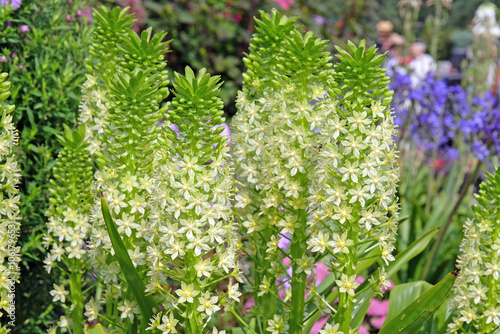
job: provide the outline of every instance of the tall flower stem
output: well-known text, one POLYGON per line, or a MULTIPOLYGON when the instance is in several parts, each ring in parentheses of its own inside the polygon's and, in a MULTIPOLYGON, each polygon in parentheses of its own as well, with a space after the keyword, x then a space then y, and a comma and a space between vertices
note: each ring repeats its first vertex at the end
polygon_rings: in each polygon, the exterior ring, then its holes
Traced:
POLYGON ((81 265, 80 260, 74 259, 73 266, 70 277, 70 289, 72 301, 72 305, 73 309, 71 313, 72 318, 73 322, 72 334, 83 334, 83 312, 84 304, 82 292, 81 281, 82 277, 81 270, 81 265))
MULTIPOLYGON (((273 317, 277 311, 276 295, 278 294, 278 290, 275 283, 274 285, 270 287, 270 291, 260 296, 255 292, 254 298, 258 305, 262 305, 262 311, 263 323, 267 324, 269 320, 273 319, 273 317)), ((265 249, 258 249, 257 251, 258 253, 257 258, 260 263, 257 267, 258 269, 255 274, 255 281, 257 284, 262 281, 266 274, 271 268, 271 262, 265 259, 266 255, 265 249)), ((267 244, 273 234, 272 228, 268 228, 262 232, 263 244, 267 244)), ((263 333, 270 333, 264 326, 263 333)))
MULTIPOLYGON (((188 304, 186 312, 186 319, 187 319, 185 328, 186 334, 197 334, 202 333, 202 320, 199 315, 200 311, 197 311, 198 301, 197 295, 193 300, 193 302, 188 304)), ((193 251, 189 250, 186 257, 186 264, 187 268, 191 268, 187 272, 186 282, 189 284, 193 284, 198 291, 198 283, 196 270, 194 266, 195 266, 198 260, 193 251)))
POLYGON ((426 263, 423 271, 421 277, 422 280, 425 280, 439 248, 443 240, 446 233, 452 222, 454 217, 458 210, 463 200, 468 192, 469 188, 475 181, 482 167, 482 161, 478 160, 475 168, 472 174, 468 177, 466 181, 463 185, 458 198, 444 225, 441 229, 438 238, 434 244, 426 263))
MULTIPOLYGON (((442 25, 441 18, 443 9, 443 5, 441 0, 437 0, 434 2, 435 6, 435 12, 433 20, 433 27, 435 32, 441 31, 440 30, 442 25)), ((431 38, 430 53, 433 58, 437 60, 437 54, 439 38, 439 33, 433 33, 431 38)))
MULTIPOLYGON (((429 216, 432 198, 432 190, 435 186, 436 166, 436 161, 438 156, 439 138, 439 132, 434 137, 434 145, 432 153, 432 164, 429 175, 427 191, 427 198, 426 202, 425 211, 426 216, 429 216)), ((444 115, 444 106, 441 110, 439 120, 439 128, 442 128, 443 119, 444 115)))
MULTIPOLYGON (((349 296, 348 292, 339 292, 339 304, 338 311, 336 315, 336 323, 340 323, 340 331, 346 333, 350 333, 350 326, 354 304, 353 298, 349 296)), ((346 262, 347 264, 344 271, 345 274, 350 277, 355 274, 355 269, 358 262, 356 246, 358 242, 358 237, 359 231, 358 224, 354 224, 348 233, 349 239, 354 240, 354 244, 349 247, 349 252, 346 256, 346 262)), ((359 217, 355 217, 354 220, 359 220, 359 217)))
POLYGON ((293 271, 291 288, 292 290, 292 298, 291 303, 292 307, 289 322, 289 334, 301 334, 304 317, 305 297, 305 293, 307 276, 304 271, 299 272, 299 266, 297 261, 303 258, 306 253, 306 245, 305 241, 306 237, 307 213, 303 210, 298 210, 298 221, 299 227, 295 229, 291 245, 292 265, 293 271))

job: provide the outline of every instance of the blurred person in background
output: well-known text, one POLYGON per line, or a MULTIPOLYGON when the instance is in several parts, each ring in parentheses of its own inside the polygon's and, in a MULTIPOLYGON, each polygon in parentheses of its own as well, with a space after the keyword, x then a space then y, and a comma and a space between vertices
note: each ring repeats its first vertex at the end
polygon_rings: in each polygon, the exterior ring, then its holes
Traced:
POLYGON ((436 63, 432 56, 426 53, 426 44, 421 42, 416 42, 411 45, 409 52, 410 51, 411 60, 408 65, 408 72, 409 72, 412 84, 412 87, 417 87, 430 73, 434 73, 436 71, 437 67, 436 63))
POLYGON ((378 40, 376 44, 376 45, 379 50, 379 52, 383 53, 390 50, 391 45, 391 41, 390 38, 393 32, 393 24, 389 21, 379 21, 376 26, 378 36, 378 40))
POLYGON ((392 33, 388 40, 389 48, 386 61, 383 66, 387 71, 387 75, 391 77, 397 73, 406 73, 404 66, 408 64, 409 60, 412 60, 408 57, 403 57, 404 52, 405 38, 397 33, 392 33))

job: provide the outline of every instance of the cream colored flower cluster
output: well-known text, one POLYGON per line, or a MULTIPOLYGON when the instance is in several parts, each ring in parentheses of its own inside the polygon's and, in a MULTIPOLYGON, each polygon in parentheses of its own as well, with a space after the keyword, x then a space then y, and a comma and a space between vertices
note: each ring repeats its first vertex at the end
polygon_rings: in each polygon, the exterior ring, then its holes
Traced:
POLYGON ((449 304, 449 310, 454 313, 453 322, 448 325, 447 333, 495 333, 500 327, 500 301, 498 297, 500 292, 500 207, 499 203, 500 193, 500 169, 497 168, 495 175, 487 174, 487 181, 481 182, 479 194, 475 195, 480 204, 474 207, 475 218, 464 223, 464 238, 461 245, 461 254, 457 262, 457 267, 461 270, 455 283, 453 296, 449 304))
MULTIPOLYGON (((96 73, 97 83, 94 97, 103 89, 106 101, 100 111, 105 114, 103 118, 99 118, 102 131, 98 136, 100 149, 95 155, 99 169, 94 176, 93 191, 96 199, 89 216, 92 225, 91 240, 89 244, 90 262, 99 280, 103 283, 103 298, 86 304, 87 314, 90 320, 95 320, 103 302, 110 309, 116 309, 120 311, 110 329, 120 328, 120 323, 130 326, 140 313, 137 303, 132 295, 126 293, 128 284, 122 275, 102 214, 100 195, 104 196, 109 206, 113 220, 124 243, 132 262, 143 281, 148 281, 146 276, 148 268, 146 261, 147 248, 157 235, 148 222, 148 216, 152 214, 150 201, 154 188, 153 177, 155 153, 159 149, 158 135, 160 131, 158 124, 163 117, 165 109, 160 109, 160 104, 168 95, 168 82, 164 59, 165 48, 169 42, 163 42, 166 33, 152 34, 152 29, 143 32, 140 37, 129 30, 133 17, 125 15, 126 11, 117 8, 112 11, 102 9, 96 16, 96 29, 93 42, 95 49, 102 48, 100 44, 107 35, 106 43, 113 50, 120 50, 118 58, 113 60, 112 65, 106 63, 108 53, 102 50, 104 59, 97 58, 96 73)), ((99 107, 96 102, 89 108, 99 107)), ((144 323, 150 319, 141 319, 144 323)))
MULTIPOLYGON (((358 264, 375 248, 386 263, 393 260, 394 241, 397 229, 398 210, 396 192, 398 169, 395 162, 397 155, 393 137, 396 133, 389 105, 392 93, 387 91, 388 79, 380 65, 385 58, 376 54, 375 48, 366 49, 363 41, 359 47, 349 44, 349 53, 340 49, 340 61, 332 72, 329 53, 323 51, 324 44, 310 33, 300 34, 293 25, 293 21, 273 11, 273 16, 264 15, 258 22, 260 33, 253 35, 249 56, 244 60, 247 68, 243 90, 239 93, 237 104, 239 112, 234 119, 234 155, 237 177, 240 181, 235 205, 241 218, 241 230, 246 239, 245 249, 254 262, 256 311, 264 317, 264 326, 269 331, 278 333, 283 319, 281 314, 274 318, 277 292, 283 286, 290 289, 286 295, 293 307, 287 321, 291 332, 298 332, 304 313, 303 302, 307 278, 320 260, 330 264, 331 271, 336 274, 339 291, 345 294, 341 302, 348 313, 352 311, 355 289, 359 285, 354 282, 358 264), (289 262, 291 269, 283 265, 283 261, 289 262), (286 250, 282 243, 291 244, 286 250)), ((379 292, 387 277, 382 269, 377 279, 372 278, 372 287, 379 292)))
POLYGON ((160 329, 165 333, 175 333, 175 313, 180 312, 182 321, 178 322, 189 333, 200 333, 211 317, 216 313, 238 301, 241 294, 235 279, 240 281, 237 254, 240 243, 236 233, 229 201, 232 187, 232 167, 228 158, 229 149, 226 145, 226 138, 218 135, 224 126, 212 131, 213 125, 223 121, 222 101, 218 98, 219 86, 219 77, 211 77, 202 70, 196 78, 188 67, 185 78, 177 74, 174 86, 176 95, 170 105, 169 118, 180 125, 178 131, 169 130, 172 145, 162 147, 166 162, 156 168, 155 183, 148 225, 159 238, 148 246, 147 262, 150 268, 148 290, 167 294, 170 309, 155 320, 152 327, 160 329), (178 281, 165 291, 164 287, 168 286, 165 277, 178 281), (213 290, 221 283, 228 287, 223 290, 213 290))
POLYGON ((104 132, 104 126, 107 125, 105 116, 107 112, 107 107, 105 104, 106 98, 105 85, 98 85, 96 76, 91 75, 87 75, 87 79, 82 88, 82 100, 79 106, 79 116, 78 120, 80 124, 85 124, 86 128, 86 140, 89 144, 88 149, 92 156, 93 155, 100 150, 100 146, 101 144, 98 136, 104 132))
POLYGON ((15 324, 15 285, 19 280, 20 271, 19 267, 20 257, 20 248, 17 243, 19 232, 21 226, 19 214, 19 206, 20 198, 17 187, 20 181, 21 174, 14 155, 14 148, 18 142, 18 132, 12 120, 12 113, 16 106, 7 103, 6 100, 10 95, 11 84, 6 73, 0 73, 0 164, 1 168, 0 189, 0 280, 0 306, 3 326, 0 330, 5 330, 9 331, 7 324, 11 325, 15 324), (13 314, 14 318, 8 316, 13 314))
POLYGON ((312 251, 323 253, 326 249, 337 258, 333 263, 337 270, 343 270, 346 263, 355 271, 357 261, 370 251, 358 252, 357 247, 362 244, 375 243, 380 250, 382 259, 387 263, 394 259, 392 253, 394 249, 393 243, 397 229, 397 210, 396 189, 398 178, 398 170, 395 164, 396 152, 394 141, 395 130, 391 113, 388 107, 382 107, 380 103, 354 108, 343 102, 332 102, 328 108, 318 108, 324 113, 322 117, 328 120, 320 126, 319 137, 320 149, 318 163, 315 170, 314 185, 311 189, 311 200, 310 211, 314 217, 310 222, 311 237, 308 242, 308 246, 312 251))

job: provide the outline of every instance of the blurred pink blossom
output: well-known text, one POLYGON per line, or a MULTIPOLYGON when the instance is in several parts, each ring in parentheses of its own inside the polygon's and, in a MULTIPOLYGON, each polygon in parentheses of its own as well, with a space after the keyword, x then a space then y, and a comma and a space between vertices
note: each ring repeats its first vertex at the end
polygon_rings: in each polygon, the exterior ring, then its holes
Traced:
POLYGON ((362 325, 361 325, 358 331, 358 334, 370 334, 370 333, 366 327, 362 325))
POLYGON ((365 278, 361 276, 357 276, 355 280, 356 283, 362 284, 365 280, 365 278))
POLYGON ((375 316, 383 316, 387 315, 388 310, 389 306, 389 300, 383 300, 381 301, 377 299, 373 298, 372 297, 371 302, 366 314, 368 315, 375 316))
POLYGON ((316 264, 316 268, 314 269, 314 273, 316 276, 316 286, 320 286, 318 285, 330 274, 328 266, 321 262, 317 262, 316 264))
POLYGON ((19 28, 22 33, 30 32, 29 31, 30 29, 28 25, 21 25, 20 28, 19 28))
MULTIPOLYGON (((11 8, 13 8, 15 10, 19 9, 21 5, 22 1, 23 0, 11 0, 10 4, 11 8)), ((9 4, 9 0, 1 0, 0 2, 1 6, 7 6, 5 5, 9 4)))
POLYGON ((323 317, 315 323, 312 328, 310 334, 318 334, 319 332, 324 326, 327 322, 328 321, 328 317, 323 317))
POLYGON ((374 317, 370 319, 370 321, 371 325, 378 329, 380 329, 384 323, 385 322, 386 316, 381 316, 383 317, 374 317))
POLYGON ((285 10, 289 9, 294 3, 294 0, 273 0, 276 2, 285 10))

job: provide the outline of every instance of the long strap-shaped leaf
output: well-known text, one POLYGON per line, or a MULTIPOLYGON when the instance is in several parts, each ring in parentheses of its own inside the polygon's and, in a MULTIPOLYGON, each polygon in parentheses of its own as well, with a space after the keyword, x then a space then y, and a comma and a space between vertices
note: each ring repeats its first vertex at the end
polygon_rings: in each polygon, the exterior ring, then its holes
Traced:
POLYGON ((413 334, 418 332, 426 322, 438 308, 447 298, 450 294, 459 271, 457 271, 450 273, 442 280, 433 287, 425 292, 399 314, 382 327, 379 334, 413 334))
POLYGON ((130 258, 127 250, 120 236, 116 226, 112 219, 107 202, 104 197, 101 196, 101 203, 103 215, 111 242, 123 274, 137 302, 144 320, 144 323, 147 324, 153 315, 153 310, 158 308, 152 296, 144 294, 146 289, 143 281, 134 266, 130 258))

